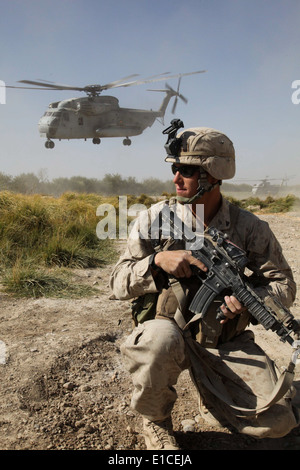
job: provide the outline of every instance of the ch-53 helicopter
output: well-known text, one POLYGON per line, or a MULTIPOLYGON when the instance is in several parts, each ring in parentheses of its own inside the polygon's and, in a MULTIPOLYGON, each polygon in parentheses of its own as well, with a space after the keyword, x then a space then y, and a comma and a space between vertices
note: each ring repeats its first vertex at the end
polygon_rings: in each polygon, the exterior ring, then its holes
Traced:
POLYGON ((181 77, 206 72, 202 71, 172 75, 168 72, 141 80, 127 81, 138 75, 132 75, 104 85, 90 85, 83 87, 57 84, 52 82, 44 81, 21 80, 19 83, 36 86, 34 88, 17 86, 9 86, 9 88, 24 88, 48 90, 73 90, 87 93, 87 97, 72 98, 50 103, 46 111, 39 121, 38 125, 40 136, 46 138, 45 147, 49 149, 54 148, 54 143, 52 139, 86 139, 92 139, 93 144, 100 144, 101 138, 124 137, 123 145, 132 145, 129 137, 140 135, 147 127, 151 127, 157 118, 163 119, 168 105, 172 97, 176 97, 172 110, 173 114, 179 97, 187 104, 187 99, 179 91, 181 77), (167 84, 165 90, 149 90, 167 93, 159 109, 155 111, 120 107, 118 98, 111 96, 100 96, 102 91, 113 88, 126 87, 164 80, 179 77, 177 91, 167 84))
POLYGON ((263 179, 259 181, 261 182, 253 184, 252 191, 251 191, 253 195, 258 195, 256 196, 263 195, 267 196, 272 195, 277 195, 280 191, 281 190, 286 186, 288 181, 291 177, 275 178, 271 178, 271 179, 267 176, 263 179), (273 184, 269 181, 280 181, 280 183, 278 184, 273 184))
MULTIPOLYGON (((252 195, 257 196, 263 196, 265 197, 270 196, 274 196, 278 195, 278 193, 282 192, 287 187, 287 183, 293 176, 278 178, 270 178, 267 176, 256 183, 252 185, 251 191, 252 195), (271 181, 279 181, 279 184, 271 183, 271 181)), ((246 179, 242 178, 235 181, 255 181, 252 179, 246 179)))

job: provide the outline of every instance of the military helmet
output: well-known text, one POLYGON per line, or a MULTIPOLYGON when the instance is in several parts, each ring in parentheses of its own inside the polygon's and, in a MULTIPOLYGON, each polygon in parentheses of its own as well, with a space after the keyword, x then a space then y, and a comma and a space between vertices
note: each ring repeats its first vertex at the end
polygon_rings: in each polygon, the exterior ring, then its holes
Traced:
POLYGON ((195 127, 179 132, 176 137, 181 143, 176 155, 168 155, 164 161, 183 164, 198 165, 204 168, 210 175, 219 180, 232 178, 235 174, 235 151, 232 141, 224 134, 216 129, 205 127, 195 127))

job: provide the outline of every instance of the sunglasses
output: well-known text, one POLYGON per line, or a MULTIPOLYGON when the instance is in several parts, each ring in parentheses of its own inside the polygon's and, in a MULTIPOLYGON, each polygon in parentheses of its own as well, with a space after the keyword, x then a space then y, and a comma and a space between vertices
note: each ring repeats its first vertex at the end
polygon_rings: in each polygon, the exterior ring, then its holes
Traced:
POLYGON ((184 165, 179 167, 174 164, 173 163, 171 167, 172 173, 175 175, 178 171, 183 177, 188 178, 189 178, 193 176, 196 170, 199 170, 199 167, 190 165, 184 165))

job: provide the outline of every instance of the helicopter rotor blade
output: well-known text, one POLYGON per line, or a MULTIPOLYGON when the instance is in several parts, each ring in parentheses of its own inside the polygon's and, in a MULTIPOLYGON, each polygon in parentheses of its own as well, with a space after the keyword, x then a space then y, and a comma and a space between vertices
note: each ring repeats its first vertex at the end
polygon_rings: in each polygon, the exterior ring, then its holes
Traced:
POLYGON ((106 89, 114 87, 120 83, 121 83, 125 80, 127 80, 134 77, 138 77, 140 75, 138 74, 133 74, 126 77, 123 77, 123 78, 113 82, 111 82, 102 86, 101 87, 101 88, 106 89))
MULTIPOLYGON (((162 77, 155 78, 151 77, 147 78, 148 79, 134 81, 130 82, 122 83, 116 86, 117 87, 125 87, 137 85, 142 85, 140 84, 155 82, 165 80, 166 78, 165 76, 160 76, 162 77)), ((170 75, 167 77, 168 79, 175 78, 179 78, 185 76, 207 72, 204 70, 200 71, 193 72, 180 74, 173 75, 170 75)))
MULTIPOLYGON (((128 82, 124 82, 124 80, 128 80, 127 79, 139 76, 138 74, 133 74, 133 75, 126 77, 124 77, 124 78, 101 86, 101 89, 107 89, 125 86, 131 86, 128 84, 133 84, 138 81, 128 82)), ((167 72, 157 75, 153 75, 152 77, 148 77, 152 79, 156 77, 161 77, 161 76, 169 74, 171 72, 167 72)))
MULTIPOLYGON (((179 86, 177 87, 177 91, 175 92, 175 91, 170 85, 166 84, 167 89, 173 92, 177 94, 176 95, 182 99, 186 104, 188 101, 186 97, 179 93, 179 86)), ((179 84, 180 86, 180 83, 179 84)))
POLYGON ((139 76, 138 74, 132 74, 123 78, 118 80, 107 84, 102 86, 100 85, 90 85, 83 87, 74 86, 56 83, 54 82, 48 82, 45 80, 31 81, 33 80, 22 80, 18 82, 21 83, 45 87, 46 89, 65 90, 69 90, 89 92, 90 90, 94 90, 96 92, 100 92, 103 90, 117 86, 120 83, 131 78, 139 76))
POLYGON ((178 81, 177 91, 174 90, 171 86, 166 83, 166 88, 164 89, 149 89, 146 91, 164 92, 166 93, 171 92, 173 96, 176 96, 172 109, 172 114, 174 114, 176 109, 177 103, 179 98, 186 104, 188 101, 188 99, 183 95, 179 93, 180 86, 181 80, 181 76, 178 81))
POLYGON ((176 95, 172 108, 171 113, 174 114, 175 114, 176 106, 177 108, 178 98, 178 94, 179 88, 181 77, 180 77, 178 81, 178 83, 176 95))
POLYGON ((44 90, 42 91, 49 90, 53 90, 53 88, 47 88, 31 87, 24 87, 5 85, 0 85, 2 87, 16 89, 23 89, 40 90, 44 90))
MULTIPOLYGON (((36 80, 21 80, 18 82, 26 85, 32 85, 35 87, 12 86, 6 85, 7 88, 31 89, 48 90, 71 90, 83 92, 91 95, 95 95, 99 94, 103 91, 111 88, 126 87, 133 86, 160 81, 173 78, 180 78, 182 77, 206 72, 206 70, 196 71, 197 72, 182 73, 174 75, 170 75, 170 72, 165 72, 161 74, 151 76, 142 80, 126 81, 132 78, 140 75, 136 74, 133 74, 118 80, 102 85, 97 84, 93 85, 88 85, 83 87, 77 86, 66 85, 48 81, 42 79, 36 80)), ((183 101, 187 102, 186 98, 179 94, 178 95, 183 101)))
POLYGON ((166 92, 169 90, 163 89, 147 89, 147 91, 160 92, 166 92))
POLYGON ((44 87, 48 89, 63 90, 71 90, 84 91, 84 87, 78 87, 66 85, 58 84, 56 84, 52 82, 46 82, 26 80, 22 80, 18 82, 26 84, 39 86, 44 87))
POLYGON ((177 105, 178 100, 178 96, 176 96, 176 97, 173 104, 172 111, 171 109, 172 114, 175 114, 175 112, 177 105))
MULTIPOLYGON (((139 76, 139 74, 132 74, 122 78, 113 82, 108 83, 104 85, 90 85, 83 87, 61 84, 53 82, 48 81, 41 79, 33 81, 34 80, 22 80, 18 82, 31 85, 36 85, 37 87, 45 87, 45 89, 66 90, 82 91, 86 91, 93 87, 97 91, 101 91, 107 89, 122 86, 122 83, 127 80, 139 76)), ((159 76, 168 74, 171 72, 165 72, 164 74, 160 74, 159 76)), ((24 87, 14 87, 17 88, 26 88, 24 87)), ((152 76, 157 77, 158 75, 152 76)), ((124 83, 129 83, 128 81, 124 83)), ((44 89, 40 88, 38 89, 44 89)))
MULTIPOLYGON (((99 92, 109 88, 112 88, 123 82, 125 80, 138 76, 138 74, 133 74, 113 82, 107 84, 102 86, 100 85, 90 85, 83 87, 74 86, 61 84, 52 82, 48 82, 44 80, 38 81, 26 80, 22 80, 18 82, 31 85, 35 85, 39 87, 45 87, 44 89, 51 90, 51 89, 56 90, 70 90, 88 92, 92 91, 99 92)), ((42 89, 44 88, 35 88, 38 89, 42 89)))
POLYGON ((177 89, 176 93, 174 89, 167 84, 166 83, 166 87, 171 91, 175 93, 173 94, 176 94, 176 99, 175 97, 174 103, 172 109, 172 114, 174 114, 177 106, 178 100, 179 97, 186 105, 188 101, 188 100, 186 97, 179 93, 180 86, 181 80, 181 76, 178 81, 177 89))

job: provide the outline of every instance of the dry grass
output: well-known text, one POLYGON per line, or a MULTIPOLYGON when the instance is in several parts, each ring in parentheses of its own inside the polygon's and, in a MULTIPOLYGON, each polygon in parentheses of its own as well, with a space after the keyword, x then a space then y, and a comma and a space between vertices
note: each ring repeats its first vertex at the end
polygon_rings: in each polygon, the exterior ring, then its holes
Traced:
MULTIPOLYGON (((116 254, 113 240, 107 239, 101 240, 97 237, 96 228, 100 218, 96 215, 97 207, 102 204, 111 204, 115 209, 118 216, 118 196, 105 197, 94 194, 66 193, 57 198, 49 196, 17 194, 5 191, 0 193, 0 270, 2 285, 9 292, 19 296, 77 296, 93 293, 93 289, 72 284, 70 273, 73 268, 97 268, 116 259, 116 254)), ((251 198, 244 200, 229 198, 232 202, 244 208, 269 212, 286 212, 295 206, 300 201, 294 196, 287 196, 283 198, 276 199, 269 197, 263 201, 257 198, 251 198)), ((147 207, 155 203, 154 199, 142 193, 139 197, 133 196, 127 196, 127 203, 128 207, 133 204, 143 204, 147 207)))
POLYGON ((93 195, 86 195, 66 194, 58 198, 48 197, 37 195, 25 195, 2 192, 0 196, 0 267, 2 274, 2 283, 8 291, 27 296, 56 295, 70 294, 87 295, 86 287, 79 289, 72 285, 68 279, 67 270, 62 268, 96 268, 102 266, 115 256, 113 241, 109 240, 98 240, 96 233, 96 227, 99 219, 96 215, 96 208, 104 199, 93 195))

